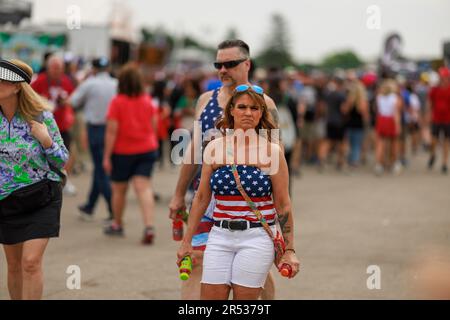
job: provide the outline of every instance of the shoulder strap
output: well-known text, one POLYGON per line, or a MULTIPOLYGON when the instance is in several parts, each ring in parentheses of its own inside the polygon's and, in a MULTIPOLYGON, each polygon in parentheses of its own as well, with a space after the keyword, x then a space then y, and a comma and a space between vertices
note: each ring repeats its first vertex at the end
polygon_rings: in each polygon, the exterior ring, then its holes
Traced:
POLYGON ((61 182, 64 187, 67 181, 67 176, 59 169, 51 163, 48 160, 49 168, 54 172, 61 178, 61 182))
POLYGON ((220 86, 219 88, 216 88, 213 93, 212 98, 213 99, 217 99, 218 94, 220 90, 220 86))

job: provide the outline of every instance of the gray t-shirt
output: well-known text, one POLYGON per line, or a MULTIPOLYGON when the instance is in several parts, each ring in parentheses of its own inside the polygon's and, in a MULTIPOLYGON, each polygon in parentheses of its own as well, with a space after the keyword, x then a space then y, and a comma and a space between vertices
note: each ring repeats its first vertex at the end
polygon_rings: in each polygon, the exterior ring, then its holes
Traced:
POLYGON ((89 78, 79 85, 79 86, 71 96, 70 101, 74 108, 80 108, 84 107, 85 116, 85 120, 88 124, 101 125, 106 123, 106 115, 110 102, 117 92, 117 80, 113 78, 106 72, 102 72, 89 78))

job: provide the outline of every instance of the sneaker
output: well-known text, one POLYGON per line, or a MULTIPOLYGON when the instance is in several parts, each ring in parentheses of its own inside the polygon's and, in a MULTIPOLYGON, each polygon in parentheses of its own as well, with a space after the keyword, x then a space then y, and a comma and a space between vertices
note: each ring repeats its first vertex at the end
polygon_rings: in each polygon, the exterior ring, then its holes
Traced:
POLYGON ((80 220, 87 222, 89 222, 93 221, 93 213, 91 208, 90 208, 86 205, 79 205, 78 208, 79 212, 79 216, 80 220))
POLYGON ((442 174, 447 175, 448 174, 448 170, 447 165, 443 165, 441 169, 442 174))
POLYGON ((79 218, 81 221, 90 222, 94 221, 94 218, 92 214, 89 214, 82 212, 79 213, 79 218))
POLYGON ((92 215, 93 211, 91 207, 90 208, 87 204, 83 204, 78 206, 78 210, 86 214, 88 214, 92 215))
POLYGON ((402 166, 400 162, 398 160, 394 165, 392 171, 394 175, 399 175, 402 171, 402 166))
POLYGON ((114 222, 108 226, 104 228, 104 234, 111 236, 123 236, 124 234, 124 232, 123 227, 118 225, 114 222))
POLYGON ((374 170, 376 176, 381 176, 383 174, 384 170, 383 166, 380 164, 376 164, 374 170))
POLYGON ((154 231, 153 227, 146 227, 144 230, 143 237, 141 241, 141 243, 145 245, 149 245, 153 244, 154 238, 154 231))
POLYGON ((429 158, 428 165, 428 169, 430 169, 430 171, 433 167, 435 160, 435 155, 433 155, 429 158))
POLYGON ((75 185, 74 185, 69 181, 71 180, 67 180, 66 185, 64 187, 63 192, 68 196, 76 196, 77 192, 75 185))

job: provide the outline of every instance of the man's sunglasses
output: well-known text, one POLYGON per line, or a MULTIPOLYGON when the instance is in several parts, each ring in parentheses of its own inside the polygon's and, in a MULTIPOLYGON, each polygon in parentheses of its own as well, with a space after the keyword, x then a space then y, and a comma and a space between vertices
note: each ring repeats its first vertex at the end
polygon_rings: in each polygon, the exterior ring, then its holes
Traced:
POLYGON ((244 92, 250 89, 251 89, 256 93, 260 95, 262 95, 264 94, 264 90, 260 87, 256 85, 251 85, 253 86, 242 84, 244 85, 240 85, 235 88, 235 92, 244 92))
POLYGON ((214 66, 217 70, 221 70, 223 66, 224 67, 227 69, 233 68, 237 66, 241 63, 247 60, 248 59, 242 59, 238 60, 234 60, 223 62, 214 62, 214 66))

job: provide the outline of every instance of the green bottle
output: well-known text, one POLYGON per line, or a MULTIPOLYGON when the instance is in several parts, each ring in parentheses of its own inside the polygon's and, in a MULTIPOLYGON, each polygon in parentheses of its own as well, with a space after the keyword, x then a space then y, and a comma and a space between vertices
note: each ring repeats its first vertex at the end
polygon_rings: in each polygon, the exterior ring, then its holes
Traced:
POLYGON ((189 279, 191 271, 192 271, 192 260, 190 256, 185 256, 181 261, 179 269, 179 275, 180 279, 184 281, 189 279))

